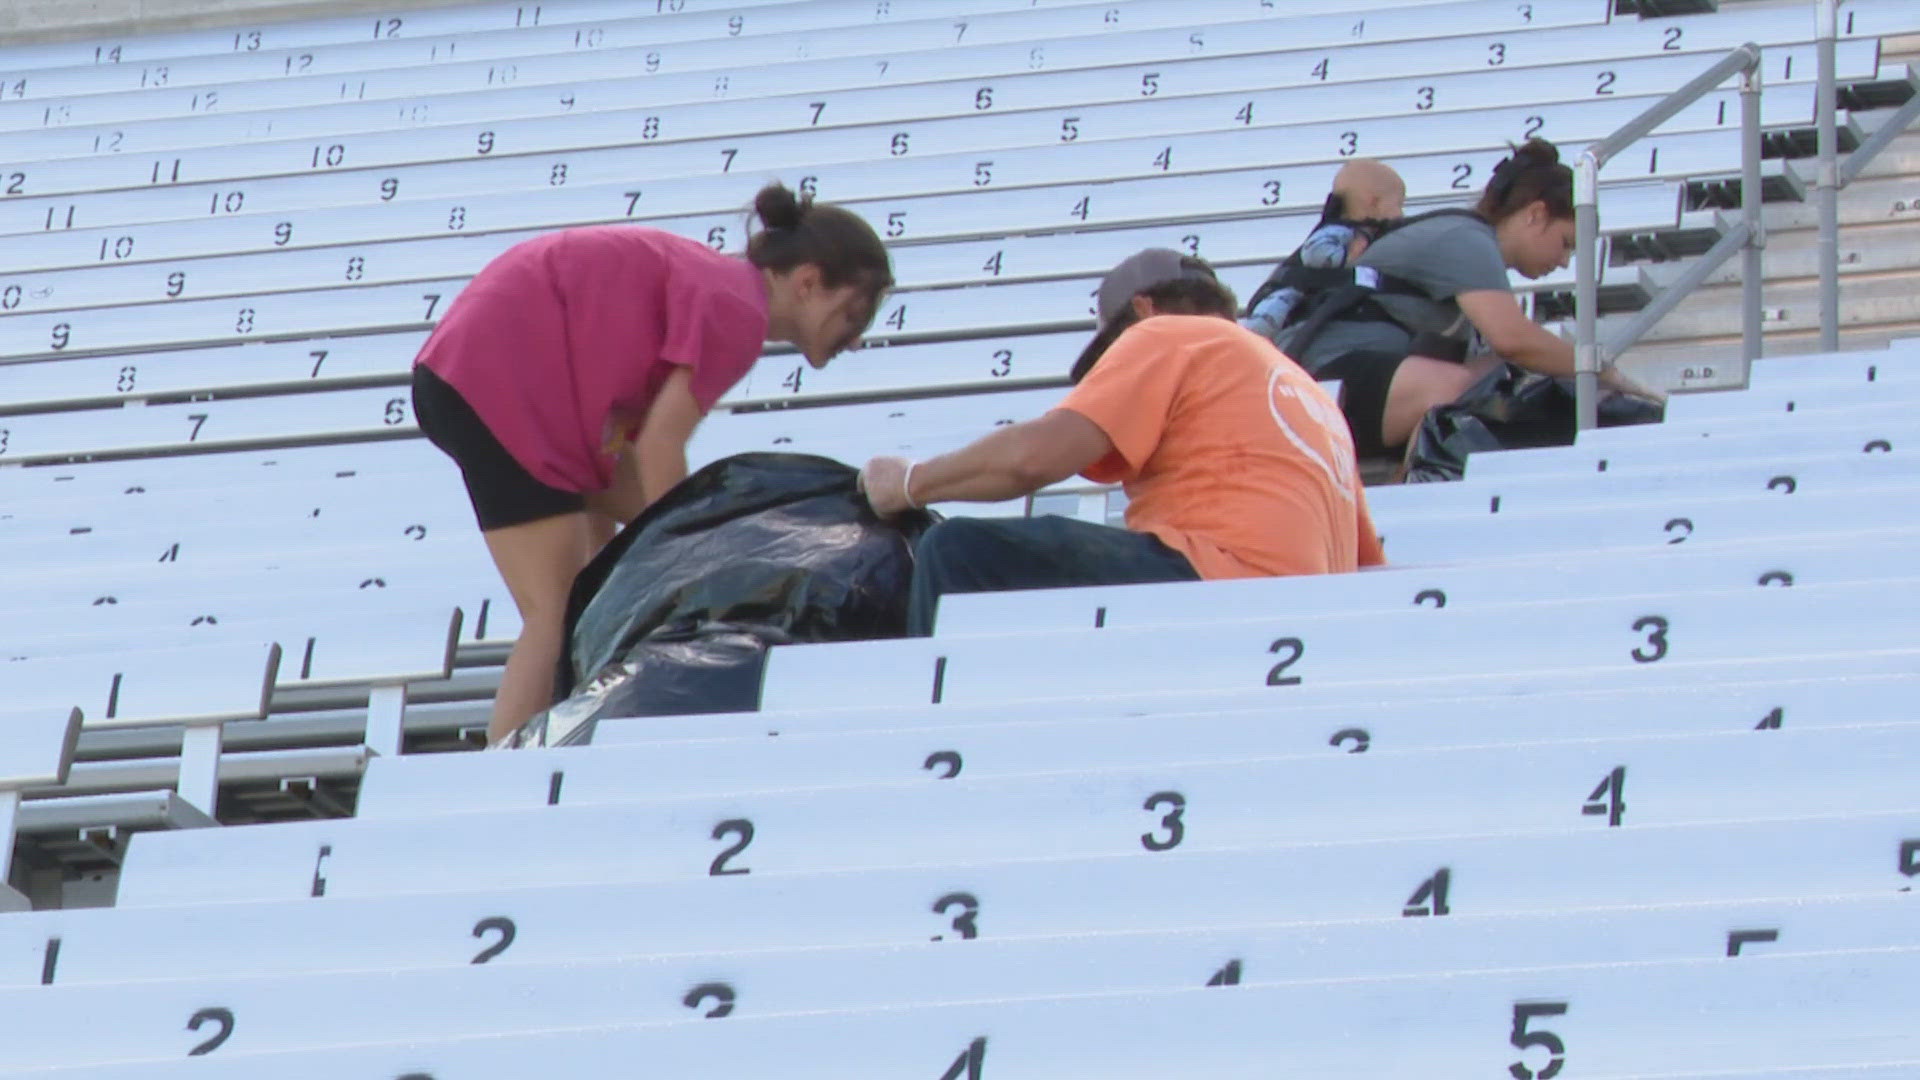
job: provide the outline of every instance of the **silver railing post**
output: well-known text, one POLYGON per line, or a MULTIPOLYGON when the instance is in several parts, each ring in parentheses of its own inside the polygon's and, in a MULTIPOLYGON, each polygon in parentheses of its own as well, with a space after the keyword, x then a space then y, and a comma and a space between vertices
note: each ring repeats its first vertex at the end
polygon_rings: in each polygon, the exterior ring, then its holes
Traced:
POLYGON ((1743 359, 1749 363, 1762 355, 1762 251, 1765 241, 1761 212, 1762 204, 1760 105, 1762 73, 1760 64, 1756 63, 1741 76, 1740 90, 1742 111, 1742 173, 1741 188, 1742 216, 1746 234, 1743 251, 1742 280, 1742 337, 1743 359))
POLYGON ((1817 79, 1816 92, 1816 120, 1818 163, 1817 189, 1820 350, 1827 352, 1839 351, 1838 210, 1839 167, 1838 163, 1836 66, 1837 0, 1816 0, 1817 79))
MULTIPOLYGON (((1603 366, 1597 340, 1597 312, 1599 240, 1597 209, 1598 172, 1613 156, 1733 76, 1743 76, 1743 130, 1750 147, 1743 162, 1742 186, 1750 237, 1758 227, 1759 187, 1759 116, 1758 109, 1760 48, 1749 42, 1729 52, 1714 65, 1606 137, 1586 147, 1573 166, 1576 223, 1575 354, 1576 421, 1579 430, 1591 429, 1597 422, 1598 378, 1603 366)), ((1757 328, 1759 273, 1749 274, 1754 318, 1757 328)), ((1748 266, 1758 267, 1758 250, 1749 250, 1748 266)), ((1631 341, 1618 345, 1623 350, 1631 341)))
POLYGON ((1597 425, 1598 376, 1600 367, 1597 345, 1598 244, 1597 192, 1599 164, 1594 147, 1587 147, 1573 165, 1574 194, 1576 223, 1575 360, 1576 420, 1578 430, 1589 430, 1597 425))

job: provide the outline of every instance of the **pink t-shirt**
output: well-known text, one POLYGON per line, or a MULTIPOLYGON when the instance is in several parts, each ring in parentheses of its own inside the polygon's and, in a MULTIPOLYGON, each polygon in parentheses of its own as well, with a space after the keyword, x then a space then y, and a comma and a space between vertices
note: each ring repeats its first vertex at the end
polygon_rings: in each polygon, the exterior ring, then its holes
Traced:
POLYGON ((691 390, 703 413, 747 373, 759 357, 768 327, 768 298, 763 272, 742 259, 718 254, 704 244, 647 227, 598 226, 559 231, 518 244, 484 267, 450 307, 416 359, 459 392, 512 457, 535 478, 562 491, 598 491, 610 486, 619 438, 632 438, 673 365, 691 369, 691 390))

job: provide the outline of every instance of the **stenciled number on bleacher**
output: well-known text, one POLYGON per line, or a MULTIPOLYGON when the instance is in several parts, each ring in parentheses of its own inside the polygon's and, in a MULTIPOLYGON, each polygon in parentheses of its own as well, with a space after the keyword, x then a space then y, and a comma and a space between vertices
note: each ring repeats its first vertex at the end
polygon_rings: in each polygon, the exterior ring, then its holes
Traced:
POLYGON ((288 56, 285 60, 283 67, 283 74, 290 75, 304 73, 312 68, 314 60, 313 54, 300 54, 296 56, 288 56))
POLYGON ((1678 517, 1669 520, 1663 526, 1662 531, 1672 537, 1666 542, 1670 545, 1675 545, 1685 542, 1692 534, 1694 530, 1694 524, 1689 518, 1678 517), (1677 529, 1679 535, 1674 535, 1677 529))
POLYGON ((175 271, 168 275, 166 281, 166 295, 170 298, 178 298, 183 294, 186 277, 184 272, 175 271))
POLYGON ((450 209, 447 226, 449 231, 461 231, 465 229, 467 222, 467 209, 463 206, 457 206, 450 209))
POLYGON ((895 308, 884 320, 884 325, 894 330, 904 330, 905 317, 907 306, 903 303, 895 308))
POLYGON ((1523 1051, 1537 1046, 1545 1050, 1551 1056, 1546 1066, 1537 1070, 1530 1069, 1523 1061, 1511 1063, 1509 1073, 1517 1080, 1550 1080, 1560 1072, 1564 1064, 1565 1042, 1554 1032, 1538 1029, 1528 1030, 1529 1022, 1536 1018, 1565 1015, 1568 1010, 1568 1002, 1541 1002, 1537 1003, 1514 1003, 1510 1044, 1523 1051))
POLYGON ((331 144, 324 146, 314 146, 311 157, 311 168, 337 167, 344 163, 345 149, 343 144, 331 144))
POLYGON ((476 144, 476 153, 482 157, 494 151, 496 138, 494 131, 488 130, 478 133, 476 144))
POLYGON ((98 261, 107 261, 110 257, 114 260, 124 260, 130 257, 135 249, 135 239, 130 236, 122 236, 115 238, 102 238, 99 251, 98 261))
POLYGON ((1166 836, 1162 838, 1151 832, 1140 835, 1140 842, 1147 851, 1158 852, 1169 850, 1178 846, 1184 839, 1185 831, 1183 814, 1187 804, 1184 795, 1175 791, 1162 791, 1149 796, 1142 805, 1142 809, 1152 812, 1159 812, 1162 807, 1170 808, 1159 821, 1159 828, 1166 830, 1166 836))
POLYGON ((1450 867, 1441 867, 1431 876, 1422 882, 1409 897, 1403 907, 1402 917, 1440 917, 1450 915, 1451 909, 1448 905, 1451 876, 1450 867))
POLYGON ((293 233, 293 226, 291 222, 281 222, 276 224, 274 231, 274 246, 283 247, 290 243, 293 233))
POLYGON ((698 1010, 708 1001, 713 1001, 715 1006, 704 1014, 705 1018, 724 1018, 732 1013, 737 997, 736 991, 726 983, 713 982, 700 984, 692 988, 682 999, 682 1003, 686 1008, 698 1010))
POLYGON ((1371 736, 1365 728, 1349 727, 1335 732, 1329 739, 1329 745, 1337 749, 1343 748, 1346 743, 1353 742, 1353 746, 1346 751, 1351 754, 1366 753, 1371 747, 1371 736))
POLYGON ((210 414, 190 414, 187 418, 193 425, 189 435, 189 442, 197 441, 197 437, 210 414))
POLYGON ((1147 97, 1158 95, 1160 72, 1150 72, 1142 74, 1140 96, 1147 97))
POLYGON ((1330 70, 1330 59, 1323 56, 1310 70, 1310 76, 1323 82, 1328 78, 1330 70))
POLYGON ((499 933, 499 939, 485 948, 470 960, 470 964, 476 965, 485 964, 505 951, 514 941, 517 935, 517 926, 511 918, 498 916, 482 918, 472 927, 471 936, 477 939, 482 939, 489 933, 499 933))
POLYGON ((21 286, 15 285, 8 285, 4 290, 0 290, 0 309, 9 310, 16 310, 23 301, 23 290, 21 286))
POLYGON ((256 31, 241 32, 234 35, 233 51, 258 51, 262 45, 262 31, 256 31))
POLYGON ((1506 61, 1507 48, 1505 43, 1497 42, 1488 45, 1487 66, 1502 66, 1506 61))
POLYGON ((987 1040, 985 1035, 972 1040, 968 1047, 957 1056, 938 1080, 983 1080, 983 1066, 987 1040))
POLYGON ((422 301, 427 305, 423 317, 423 321, 432 321, 442 298, 442 294, 421 294, 422 301))
POLYGON ((1061 123, 1060 142, 1072 142, 1077 140, 1079 133, 1078 123, 1082 117, 1076 115, 1063 118, 1061 123))
POLYGON ((254 308, 241 308, 236 317, 234 332, 238 334, 252 333, 255 328, 255 320, 256 312, 254 308))
POLYGON ((568 178, 568 164, 563 162, 554 164, 551 168, 548 182, 550 186, 564 186, 568 178))
POLYGON ((216 1023, 220 1028, 214 1035, 191 1049, 187 1056, 202 1056, 210 1053, 225 1043, 232 1035, 235 1025, 235 1017, 231 1010, 221 1007, 208 1007, 196 1011, 186 1024, 186 1030, 196 1032, 208 1022, 216 1023))
POLYGON ((406 419, 406 399, 397 397, 387 400, 383 413, 383 423, 388 426, 394 426, 403 423, 406 419))
POLYGON ((1285 654, 1284 658, 1271 666, 1266 676, 1266 686, 1284 686, 1299 685, 1302 680, 1300 676, 1283 674, 1286 670, 1301 659, 1304 654, 1304 645, 1301 639, 1293 637, 1277 638, 1269 647, 1268 652, 1274 654, 1285 654))
POLYGON ((720 840, 730 835, 737 836, 736 842, 719 853, 710 863, 709 876, 721 876, 744 875, 750 873, 750 867, 728 867, 728 862, 747 848, 753 840, 755 832, 752 822, 746 819, 730 819, 718 823, 712 830, 711 839, 720 840))
POLYGON ((889 238, 898 238, 905 234, 907 213, 904 211, 896 211, 888 213, 885 235, 889 238))
POLYGON ((1613 87, 1617 80, 1616 72, 1608 69, 1597 73, 1597 83, 1595 91, 1595 96, 1613 96, 1614 92, 1613 87))
POLYGON ((792 392, 797 393, 801 390, 805 365, 796 365, 792 372, 781 380, 781 385, 787 388, 792 392))
POLYGON ((921 766, 923 770, 931 772, 938 767, 945 767, 946 771, 937 775, 937 779, 953 779, 960 775, 963 767, 963 758, 959 752, 951 750, 941 750, 928 755, 921 766))
POLYGON ((1348 130, 1341 133, 1339 137, 1338 155, 1344 157, 1354 156, 1357 152, 1357 141, 1358 135, 1357 131, 1348 130))
POLYGON ((330 354, 329 350, 311 350, 308 355, 315 360, 309 378, 317 378, 323 364, 330 354))
POLYGON ((656 116, 647 116, 643 122, 641 128, 641 136, 644 141, 651 141, 657 139, 660 133, 660 118, 656 116))
POLYGON ((1263 181, 1262 187, 1263 195, 1260 201, 1262 206, 1273 206, 1280 203, 1282 196, 1282 184, 1279 179, 1263 181))
POLYGON ((1909 878, 1920 877, 1920 839, 1908 839, 1900 843, 1897 867, 1902 875, 1909 878))
POLYGON ((10 429, 0 428, 0 455, 4 455, 10 448, 10 429))
POLYGON ((119 370, 116 382, 116 391, 123 393, 133 390, 137 380, 137 367, 133 365, 124 365, 119 370))
POLYGON ((728 36, 740 36, 744 28, 744 17, 738 14, 731 16, 728 20, 728 36))
POLYGON ((1254 116, 1253 102, 1248 99, 1232 118, 1244 126, 1250 126, 1254 116))
POLYGON ((994 366, 989 369, 989 377, 1000 378, 1011 375, 1013 354, 1010 349, 996 349, 992 355, 994 366))
POLYGON ((1428 111, 1434 107, 1435 97, 1435 88, 1430 85, 1424 85, 1416 88, 1415 103, 1416 111, 1428 111))
POLYGON ((165 161, 156 161, 152 168, 150 175, 150 183, 154 184, 169 183, 175 183, 180 180, 181 168, 181 159, 172 159, 170 163, 165 161))
POLYGON ((1243 962, 1239 959, 1233 959, 1213 974, 1206 982, 1206 987, 1240 986, 1243 972, 1243 962))
POLYGON ((1472 165, 1468 163, 1460 163, 1452 166, 1452 178, 1449 188, 1456 190, 1468 190, 1473 172, 1472 165))
POLYGON ((1181 237, 1179 242, 1181 247, 1185 249, 1188 254, 1198 258, 1201 237, 1196 234, 1188 234, 1181 237))
MULTIPOLYGON (((978 937, 978 930, 976 921, 979 910, 979 901, 971 893, 955 892, 942 896, 933 903, 931 910, 937 915, 946 916, 950 909, 957 907, 961 909, 959 914, 952 918, 950 926, 964 940, 972 940, 978 937)), ((938 942, 944 939, 944 935, 935 935, 930 940, 938 942)))
POLYGON ((727 230, 725 226, 715 226, 709 229, 707 237, 707 244, 716 251, 721 251, 725 249, 727 242, 727 230))
POLYGON ((345 280, 352 282, 360 281, 364 277, 365 259, 361 256, 354 256, 349 258, 345 273, 345 280))
POLYGON ((1152 160, 1152 167, 1164 172, 1170 170, 1171 158, 1171 145, 1166 145, 1152 160))
POLYGON ((1529 139, 1539 135, 1544 126, 1544 117, 1536 115, 1530 115, 1526 119, 1522 137, 1529 139))
POLYGON ((1649 615, 1638 618, 1632 625, 1632 631, 1647 633, 1646 641, 1632 650, 1631 655, 1636 662, 1643 663, 1657 662, 1666 656, 1669 650, 1668 633, 1670 626, 1669 620, 1662 616, 1649 615))
POLYGON ((1682 28, 1676 26, 1666 28, 1663 36, 1662 51, 1680 51, 1680 45, 1682 38, 1682 28))
POLYGON ((375 40, 384 39, 390 39, 396 37, 404 24, 402 19, 395 17, 394 18, 376 19, 374 23, 374 35, 375 40))
POLYGON ((1619 827, 1623 819, 1625 810, 1624 798, 1625 766, 1615 766, 1590 793, 1582 807, 1583 816, 1607 816, 1609 827, 1619 827))

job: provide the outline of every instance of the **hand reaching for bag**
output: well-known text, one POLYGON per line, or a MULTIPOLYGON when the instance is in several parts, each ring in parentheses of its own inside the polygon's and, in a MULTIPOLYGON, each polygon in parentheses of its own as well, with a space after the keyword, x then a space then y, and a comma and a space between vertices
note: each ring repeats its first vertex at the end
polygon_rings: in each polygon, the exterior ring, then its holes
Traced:
POLYGON ((908 485, 914 464, 905 458, 890 456, 879 456, 870 460, 860 472, 858 485, 876 514, 882 517, 893 517, 912 509, 921 509, 912 500, 908 491, 908 485))

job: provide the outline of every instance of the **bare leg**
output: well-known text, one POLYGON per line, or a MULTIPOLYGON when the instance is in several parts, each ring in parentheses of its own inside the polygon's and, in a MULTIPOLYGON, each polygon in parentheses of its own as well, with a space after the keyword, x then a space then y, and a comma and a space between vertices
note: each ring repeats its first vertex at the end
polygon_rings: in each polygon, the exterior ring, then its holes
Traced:
POLYGON ((624 445, 614 472, 612 485, 606 490, 587 494, 585 498, 588 512, 592 519, 592 530, 596 551, 607 543, 623 527, 637 517, 647 504, 639 475, 637 455, 633 444, 624 445))
POLYGON ((1486 370, 1487 364, 1464 365, 1420 356, 1409 356, 1397 368, 1389 388, 1381 421, 1382 443, 1389 448, 1404 446, 1429 409, 1455 400, 1486 370))
POLYGON ((554 676, 562 650, 566 605, 574 578, 598 548, 593 542, 591 516, 583 511, 484 532, 483 537, 520 613, 523 629, 508 659, 489 723, 489 743, 498 743, 524 724, 531 716, 550 705, 554 676))

